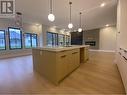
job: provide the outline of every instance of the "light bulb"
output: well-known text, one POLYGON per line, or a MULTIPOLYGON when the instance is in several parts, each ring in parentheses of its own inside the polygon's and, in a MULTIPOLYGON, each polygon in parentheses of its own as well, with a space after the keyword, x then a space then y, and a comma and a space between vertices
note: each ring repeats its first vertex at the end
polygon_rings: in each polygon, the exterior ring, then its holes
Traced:
POLYGON ((55 16, 53 14, 49 14, 48 17, 49 21, 53 22, 55 20, 55 16))
POLYGON ((69 23, 68 26, 69 29, 73 28, 73 24, 71 23, 69 23))
POLYGON ((102 7, 103 7, 107 4, 103 3, 99 6, 102 7))
POLYGON ((107 27, 109 27, 109 24, 104 25, 107 27))
POLYGON ((80 28, 79 27, 78 32, 82 32, 82 28, 80 28))

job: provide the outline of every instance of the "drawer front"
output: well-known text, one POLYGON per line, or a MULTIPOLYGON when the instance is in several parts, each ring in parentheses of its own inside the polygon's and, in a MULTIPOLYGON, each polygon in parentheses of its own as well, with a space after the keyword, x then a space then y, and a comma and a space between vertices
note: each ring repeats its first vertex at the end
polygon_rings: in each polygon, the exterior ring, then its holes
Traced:
POLYGON ((124 86, 126 90, 127 93, 127 60, 125 60, 123 56, 119 54, 117 56, 117 62, 118 68, 120 72, 124 85, 124 86))
POLYGON ((74 50, 69 51, 73 53, 78 52, 81 50, 79 49, 72 49, 74 50))

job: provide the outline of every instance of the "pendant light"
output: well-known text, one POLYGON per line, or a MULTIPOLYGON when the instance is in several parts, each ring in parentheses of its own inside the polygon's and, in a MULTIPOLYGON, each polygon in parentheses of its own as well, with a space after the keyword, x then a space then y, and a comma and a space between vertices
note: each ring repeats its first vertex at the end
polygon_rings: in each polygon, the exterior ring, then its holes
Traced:
POLYGON ((52 1, 53 0, 50 0, 50 12, 48 16, 48 20, 52 22, 55 20, 55 17, 53 13, 53 9, 52 4, 53 6, 52 1))
POLYGON ((69 29, 72 29, 73 27, 73 25, 71 21, 71 9, 72 5, 71 7, 72 3, 73 2, 69 2, 70 8, 70 20, 68 26, 69 29))
POLYGON ((79 27, 78 32, 82 32, 81 23, 81 17, 82 13, 80 11, 79 16, 80 16, 79 27))

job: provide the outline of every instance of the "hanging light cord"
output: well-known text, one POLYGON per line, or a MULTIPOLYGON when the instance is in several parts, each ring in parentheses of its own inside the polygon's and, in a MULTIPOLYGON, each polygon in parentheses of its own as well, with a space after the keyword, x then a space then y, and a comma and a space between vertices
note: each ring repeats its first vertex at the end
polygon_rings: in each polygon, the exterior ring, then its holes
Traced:
POLYGON ((81 29, 81 17, 82 13, 80 11, 79 15, 80 13, 80 20, 79 25, 81 29))
POLYGON ((50 13, 52 14, 53 13, 52 4, 52 0, 50 0, 50 13))
POLYGON ((70 24, 71 22, 71 9, 72 5, 71 7, 72 3, 73 2, 69 2, 70 6, 70 24))

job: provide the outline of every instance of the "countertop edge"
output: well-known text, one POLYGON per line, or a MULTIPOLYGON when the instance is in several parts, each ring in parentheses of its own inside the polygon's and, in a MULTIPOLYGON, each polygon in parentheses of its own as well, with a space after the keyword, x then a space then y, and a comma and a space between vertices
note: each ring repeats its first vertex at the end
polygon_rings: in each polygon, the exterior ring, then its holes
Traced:
POLYGON ((44 50, 54 52, 60 52, 70 50, 76 49, 80 48, 78 49, 86 47, 90 48, 89 47, 89 45, 78 45, 76 46, 77 45, 70 47, 44 47, 32 48, 35 49, 39 50, 38 49, 40 50, 44 50))

